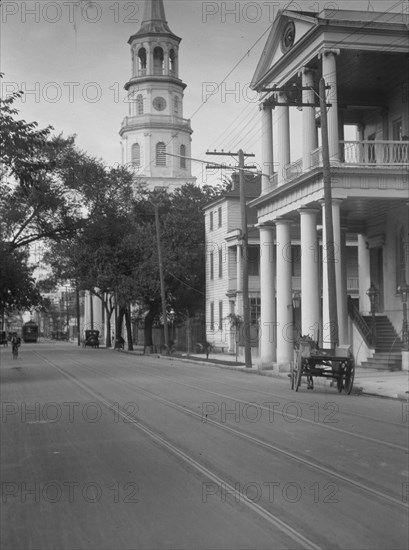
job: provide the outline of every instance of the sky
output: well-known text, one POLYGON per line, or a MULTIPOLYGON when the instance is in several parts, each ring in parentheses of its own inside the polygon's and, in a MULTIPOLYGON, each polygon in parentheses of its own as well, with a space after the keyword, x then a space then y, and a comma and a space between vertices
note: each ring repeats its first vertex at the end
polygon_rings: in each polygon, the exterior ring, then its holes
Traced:
MULTIPOLYGON (((20 88, 27 93, 16 105, 25 121, 38 121, 40 127, 52 125, 56 134, 77 135, 76 142, 80 148, 112 165, 122 162, 119 131, 123 118, 129 113, 124 86, 131 76, 131 55, 127 41, 139 28, 144 12, 144 1, 112 0, 43 0, 13 1, 3 0, 0 5, 0 72, 5 73, 0 85, 3 98, 20 88)), ((192 129, 192 157, 206 161, 221 159, 206 156, 206 150, 243 151, 256 154, 255 162, 260 164, 260 118, 256 95, 249 86, 277 11, 286 7, 308 11, 319 11, 324 8, 409 12, 407 0, 353 0, 327 1, 299 0, 292 2, 276 0, 236 1, 164 0, 167 21, 173 33, 182 38, 179 58, 179 76, 187 84, 184 100, 184 118, 190 118, 192 129)), ((200 183, 216 183, 220 178, 219 172, 205 170, 203 163, 193 162, 192 173, 200 183)), ((292 160, 299 158, 297 140, 292 141, 292 160)), ((296 112, 291 123, 297 129, 296 112)))

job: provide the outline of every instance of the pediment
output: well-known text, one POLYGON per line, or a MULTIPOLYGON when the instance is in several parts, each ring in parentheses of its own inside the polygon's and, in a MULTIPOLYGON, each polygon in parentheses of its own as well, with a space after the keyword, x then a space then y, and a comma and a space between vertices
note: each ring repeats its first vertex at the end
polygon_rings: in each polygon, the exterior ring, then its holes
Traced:
POLYGON ((318 23, 318 19, 313 12, 296 12, 289 10, 283 10, 278 13, 273 24, 265 46, 253 77, 252 82, 255 87, 278 61, 285 57, 292 48, 296 47, 299 42, 309 33, 317 27, 318 23))

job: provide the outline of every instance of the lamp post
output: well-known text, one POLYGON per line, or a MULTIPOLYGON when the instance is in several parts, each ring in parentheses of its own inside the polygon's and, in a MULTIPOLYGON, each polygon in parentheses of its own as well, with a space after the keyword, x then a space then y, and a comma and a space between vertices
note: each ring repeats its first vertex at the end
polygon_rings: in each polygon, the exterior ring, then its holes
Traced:
POLYGON ((372 283, 370 287, 367 291, 366 293, 369 298, 371 306, 372 324, 372 344, 374 348, 376 344, 376 329, 375 314, 377 306, 377 303, 379 292, 378 290, 373 283, 372 283))
POLYGON ((170 334, 171 334, 170 338, 173 342, 175 340, 174 323, 174 322, 176 315, 176 314, 172 307, 169 312, 169 318, 171 325, 171 330, 170 334))
POLYGON ((403 349, 408 352, 409 348, 409 333, 407 313, 407 303, 409 292, 409 286, 405 281, 398 287, 397 291, 401 296, 403 307, 403 312, 402 333, 403 349))

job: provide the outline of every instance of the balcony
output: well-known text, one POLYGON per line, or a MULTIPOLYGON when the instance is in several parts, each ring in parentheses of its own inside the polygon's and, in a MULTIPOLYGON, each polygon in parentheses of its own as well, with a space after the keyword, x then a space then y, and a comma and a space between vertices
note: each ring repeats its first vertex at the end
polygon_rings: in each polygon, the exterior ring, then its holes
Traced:
MULTIPOLYGON (((366 140, 368 141, 340 141, 340 160, 336 164, 347 166, 356 166, 372 168, 377 167, 397 167, 409 164, 409 141, 366 140)), ((289 164, 285 168, 285 181, 287 182, 296 178, 303 174, 303 165, 302 158, 289 164)), ((323 162, 322 157, 322 148, 320 147, 311 152, 311 168, 322 166, 323 162)), ((268 187, 267 192, 271 191, 277 188, 278 182, 278 175, 276 172, 270 179, 270 184, 268 187)))
POLYGON ((165 115, 143 114, 145 115, 133 116, 129 116, 125 117, 121 125, 121 129, 128 129, 133 127, 138 128, 148 126, 154 126, 155 124, 159 126, 175 126, 179 128, 183 128, 190 131, 190 119, 185 119, 180 117, 169 115, 165 115))

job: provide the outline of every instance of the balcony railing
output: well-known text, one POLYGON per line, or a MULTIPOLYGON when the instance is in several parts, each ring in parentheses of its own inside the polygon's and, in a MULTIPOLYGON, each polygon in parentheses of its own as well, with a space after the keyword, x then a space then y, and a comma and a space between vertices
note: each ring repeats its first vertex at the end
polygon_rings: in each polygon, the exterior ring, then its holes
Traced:
POLYGON ((163 115, 146 114, 142 115, 136 116, 131 116, 125 117, 122 123, 122 128, 129 126, 140 125, 145 125, 158 123, 159 124, 170 124, 190 128, 190 119, 185 119, 180 117, 168 115, 163 115))
POLYGON ((345 164, 360 165, 388 165, 405 164, 409 162, 409 142, 405 141, 391 141, 370 140, 366 141, 340 141, 341 151, 341 156, 345 164))
MULTIPOLYGON (((368 141, 340 141, 340 159, 336 164, 342 165, 371 167, 382 166, 393 166, 409 164, 409 141, 366 140, 368 141)), ((285 166, 285 182, 290 181, 301 175, 304 170, 302 159, 296 161, 285 166)), ((311 152, 311 168, 323 165, 322 154, 322 148, 319 147, 311 152)), ((275 189, 278 184, 278 173, 276 172, 270 179, 269 184, 265 190, 266 193, 275 189)))

